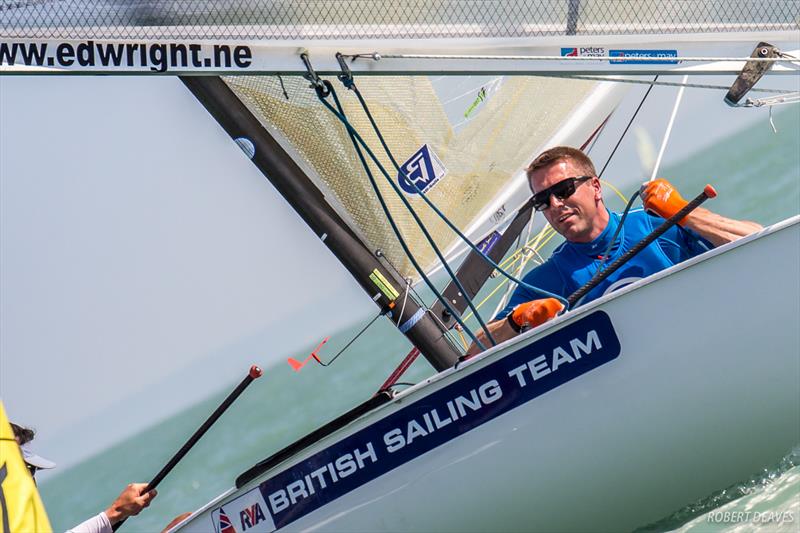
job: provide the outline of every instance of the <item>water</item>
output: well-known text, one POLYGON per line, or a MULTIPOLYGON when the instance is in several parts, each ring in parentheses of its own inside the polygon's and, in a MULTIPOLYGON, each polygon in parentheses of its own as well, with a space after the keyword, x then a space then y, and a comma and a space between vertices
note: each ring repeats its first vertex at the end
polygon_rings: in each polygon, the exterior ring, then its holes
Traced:
MULTIPOLYGON (((182 512, 194 510, 233 485, 234 478, 250 466, 370 396, 411 347, 386 321, 379 321, 329 369, 310 365, 297 375, 284 363, 268 369, 265 376, 251 386, 231 409, 161 484, 158 497, 150 509, 125 523, 125 531, 159 532, 171 519, 182 512)), ((707 182, 713 183, 721 195, 708 206, 724 215, 770 224, 800 213, 800 106, 792 106, 774 117, 781 134, 774 136, 763 122, 661 172, 690 197, 707 182)), ((98 454, 44 481, 40 489, 54 527, 61 531, 105 509, 127 482, 150 480, 233 387, 230 383, 205 401, 98 454)), ((797 531, 800 513, 800 448, 789 450, 783 460, 731 487, 725 487, 653 524, 642 524, 642 530, 717 531, 733 532, 757 529, 797 531)), ((332 355, 360 329, 362 322, 333 336, 323 352, 332 355)), ((430 366, 418 360, 402 379, 413 383, 431 374, 430 366)), ((309 353, 319 339, 309 339, 309 353)), ((610 206, 620 210, 623 202, 617 201, 610 206)))

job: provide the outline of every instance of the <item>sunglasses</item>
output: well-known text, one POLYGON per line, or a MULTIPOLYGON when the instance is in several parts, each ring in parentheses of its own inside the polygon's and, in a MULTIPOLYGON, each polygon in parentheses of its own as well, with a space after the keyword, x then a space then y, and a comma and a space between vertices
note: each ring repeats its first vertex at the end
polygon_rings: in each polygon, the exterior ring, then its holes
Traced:
POLYGON ((533 195, 533 208, 537 211, 542 211, 550 207, 550 198, 552 194, 561 200, 565 200, 574 194, 578 185, 593 178, 593 176, 580 176, 578 177, 569 177, 533 195))

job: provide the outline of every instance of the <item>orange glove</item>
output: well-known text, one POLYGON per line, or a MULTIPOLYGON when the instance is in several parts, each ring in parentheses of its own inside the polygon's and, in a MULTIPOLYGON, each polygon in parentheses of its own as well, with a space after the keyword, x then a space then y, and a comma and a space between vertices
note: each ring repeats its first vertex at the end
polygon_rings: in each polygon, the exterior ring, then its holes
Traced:
POLYGON ((524 326, 535 327, 542 324, 555 317, 564 307, 560 301, 554 298, 547 298, 545 299, 535 300, 523 303, 517 306, 511 313, 511 319, 520 328, 524 326))
MULTIPOLYGON (((672 185, 666 179, 657 179, 643 185, 641 189, 641 194, 645 210, 655 213, 663 218, 667 219, 674 215, 688 204, 688 203, 672 185)), ((682 226, 686 223, 687 219, 685 216, 678 224, 682 226)))

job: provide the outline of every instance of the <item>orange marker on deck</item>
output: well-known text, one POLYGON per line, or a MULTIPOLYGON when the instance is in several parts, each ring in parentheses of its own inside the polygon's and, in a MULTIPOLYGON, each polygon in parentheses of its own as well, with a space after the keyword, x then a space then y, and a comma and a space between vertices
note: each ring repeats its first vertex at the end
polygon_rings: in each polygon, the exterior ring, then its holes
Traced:
POLYGON ((328 341, 330 337, 326 337, 316 348, 305 360, 301 362, 291 357, 287 358, 287 361, 294 371, 299 372, 302 367, 313 357, 318 363, 322 364, 322 362, 318 356, 318 352, 324 344, 328 341))

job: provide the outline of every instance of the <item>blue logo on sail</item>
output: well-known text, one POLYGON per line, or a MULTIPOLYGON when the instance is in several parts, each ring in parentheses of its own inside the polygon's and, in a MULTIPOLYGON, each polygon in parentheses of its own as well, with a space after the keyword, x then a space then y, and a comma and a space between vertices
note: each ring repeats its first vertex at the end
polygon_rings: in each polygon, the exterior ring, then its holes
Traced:
POLYGON ((418 191, 425 193, 429 190, 446 174, 446 170, 442 162, 430 148, 426 143, 405 162, 400 167, 400 171, 398 174, 398 182, 402 189, 408 194, 418 194, 418 191))

